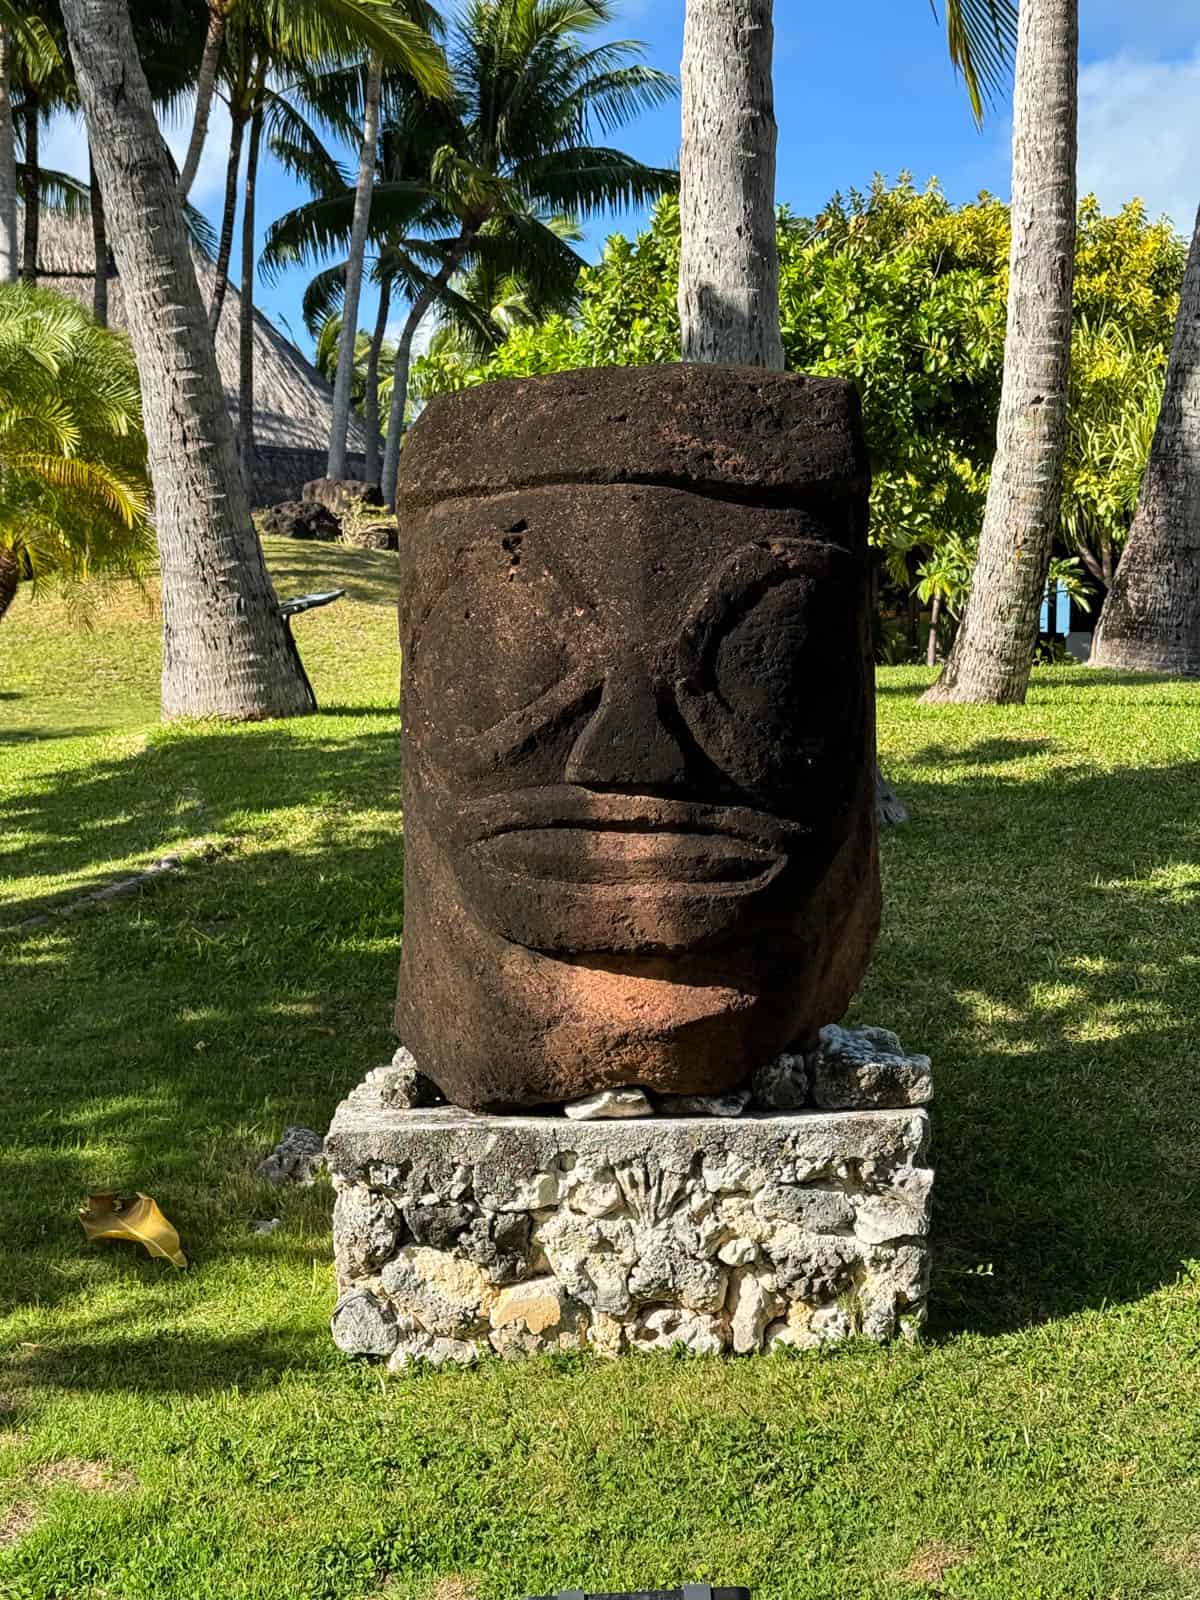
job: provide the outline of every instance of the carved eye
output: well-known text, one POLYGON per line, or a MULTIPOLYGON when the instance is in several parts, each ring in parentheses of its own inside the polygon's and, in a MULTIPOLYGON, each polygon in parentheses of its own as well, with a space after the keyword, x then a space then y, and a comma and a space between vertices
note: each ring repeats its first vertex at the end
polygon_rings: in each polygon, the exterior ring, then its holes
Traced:
POLYGON ((826 546, 784 540, 740 549, 697 597, 680 649, 679 705, 708 758, 746 789, 796 815, 840 810, 857 780, 864 756, 864 662, 859 611, 861 576, 851 558, 826 546))
POLYGON ((425 716, 444 737, 472 737, 488 731, 508 717, 534 704, 570 673, 572 662, 570 639, 572 608, 547 570, 520 557, 520 536, 467 552, 460 572, 440 595, 422 623, 409 657, 425 716), (438 678, 432 682, 423 670, 423 641, 437 641, 438 678))

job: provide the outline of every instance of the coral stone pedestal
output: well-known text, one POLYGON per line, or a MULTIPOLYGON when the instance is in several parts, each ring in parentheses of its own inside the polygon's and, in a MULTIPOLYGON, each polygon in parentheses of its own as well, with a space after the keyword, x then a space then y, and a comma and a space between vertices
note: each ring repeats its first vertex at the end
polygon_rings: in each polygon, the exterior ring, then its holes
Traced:
POLYGON ((333 1232, 340 1296, 332 1321, 334 1340, 347 1353, 406 1361, 471 1361, 488 1350, 503 1354, 585 1348, 607 1355, 681 1344, 694 1351, 747 1353, 784 1346, 809 1347, 858 1333, 877 1340, 915 1333, 923 1317, 928 1281, 931 1188, 928 1111, 916 1105, 887 1109, 749 1111, 737 1116, 661 1116, 591 1121, 552 1115, 477 1115, 449 1106, 399 1110, 386 1103, 386 1074, 375 1073, 340 1105, 325 1145, 337 1197, 333 1232))

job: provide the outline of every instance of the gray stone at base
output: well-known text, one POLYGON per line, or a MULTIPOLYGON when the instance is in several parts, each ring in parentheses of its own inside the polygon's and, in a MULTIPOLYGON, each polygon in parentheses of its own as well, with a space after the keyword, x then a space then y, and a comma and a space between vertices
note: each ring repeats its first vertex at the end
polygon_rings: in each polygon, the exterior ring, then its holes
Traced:
POLYGON ((814 1104, 825 1109, 849 1109, 885 1105, 898 1107, 926 1105, 933 1097, 932 1067, 928 1055, 905 1055, 899 1037, 889 1030, 873 1027, 850 1029, 831 1024, 820 1030, 819 1043, 809 1062, 814 1104))
POLYGON ((292 1183, 307 1187, 313 1184, 324 1159, 323 1139, 311 1129, 291 1125, 285 1129, 282 1139, 256 1167, 256 1176, 277 1187, 292 1183))
POLYGON ((479 1115, 448 1106, 403 1111, 383 1102, 378 1083, 366 1082, 339 1107, 324 1147, 335 1189, 334 1244, 341 1297, 334 1338, 351 1353, 391 1354, 393 1367, 410 1360, 465 1361, 489 1350, 505 1355, 580 1348, 607 1354, 680 1345, 697 1352, 809 1347, 858 1332, 876 1340, 915 1332, 923 1317, 928 1278, 931 1188, 928 1113, 918 1108, 858 1111, 745 1112, 737 1117, 669 1117, 578 1122, 554 1115, 479 1115))

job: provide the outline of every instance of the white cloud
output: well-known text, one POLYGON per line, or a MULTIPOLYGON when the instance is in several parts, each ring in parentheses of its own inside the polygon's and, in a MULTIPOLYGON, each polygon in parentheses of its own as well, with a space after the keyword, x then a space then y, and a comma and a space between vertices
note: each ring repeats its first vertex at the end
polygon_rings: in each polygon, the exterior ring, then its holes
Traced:
MULTIPOLYGON (((230 133, 229 111, 223 102, 214 99, 206 141, 195 181, 189 199, 203 210, 223 195, 230 133)), ((85 180, 88 175, 88 147, 82 117, 59 112, 42 135, 39 148, 41 165, 63 171, 85 180)), ((182 164, 190 136, 194 102, 189 101, 163 131, 177 164, 182 164)))
POLYGON ((1173 61, 1150 61, 1125 53, 1086 65, 1080 70, 1079 181, 1080 193, 1095 192, 1105 209, 1113 210, 1135 195, 1143 200, 1152 218, 1167 213, 1180 231, 1190 236, 1200 196, 1200 121, 1195 114, 1200 98, 1200 51, 1193 58, 1173 61))

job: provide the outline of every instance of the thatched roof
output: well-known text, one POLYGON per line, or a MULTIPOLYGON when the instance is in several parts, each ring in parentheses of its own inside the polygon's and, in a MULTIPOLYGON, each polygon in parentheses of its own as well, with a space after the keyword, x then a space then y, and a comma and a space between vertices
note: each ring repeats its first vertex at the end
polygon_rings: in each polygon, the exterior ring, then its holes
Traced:
MULTIPOLYGON (((254 315, 255 445, 323 452, 329 448, 333 387, 258 310, 254 315)), ((38 253, 39 282, 92 307, 95 260, 90 222, 86 217, 72 220, 57 212, 42 211, 38 253)), ((232 285, 228 288, 217 335, 217 356, 230 412, 236 420, 238 410, 240 297, 232 285)), ((118 276, 110 275, 108 287, 109 323, 118 329, 126 327, 123 291, 118 276)), ((216 271, 208 261, 196 259, 197 277, 206 303, 211 294, 216 271)), ((350 452, 362 452, 366 443, 358 420, 352 417, 349 442, 350 452)))

